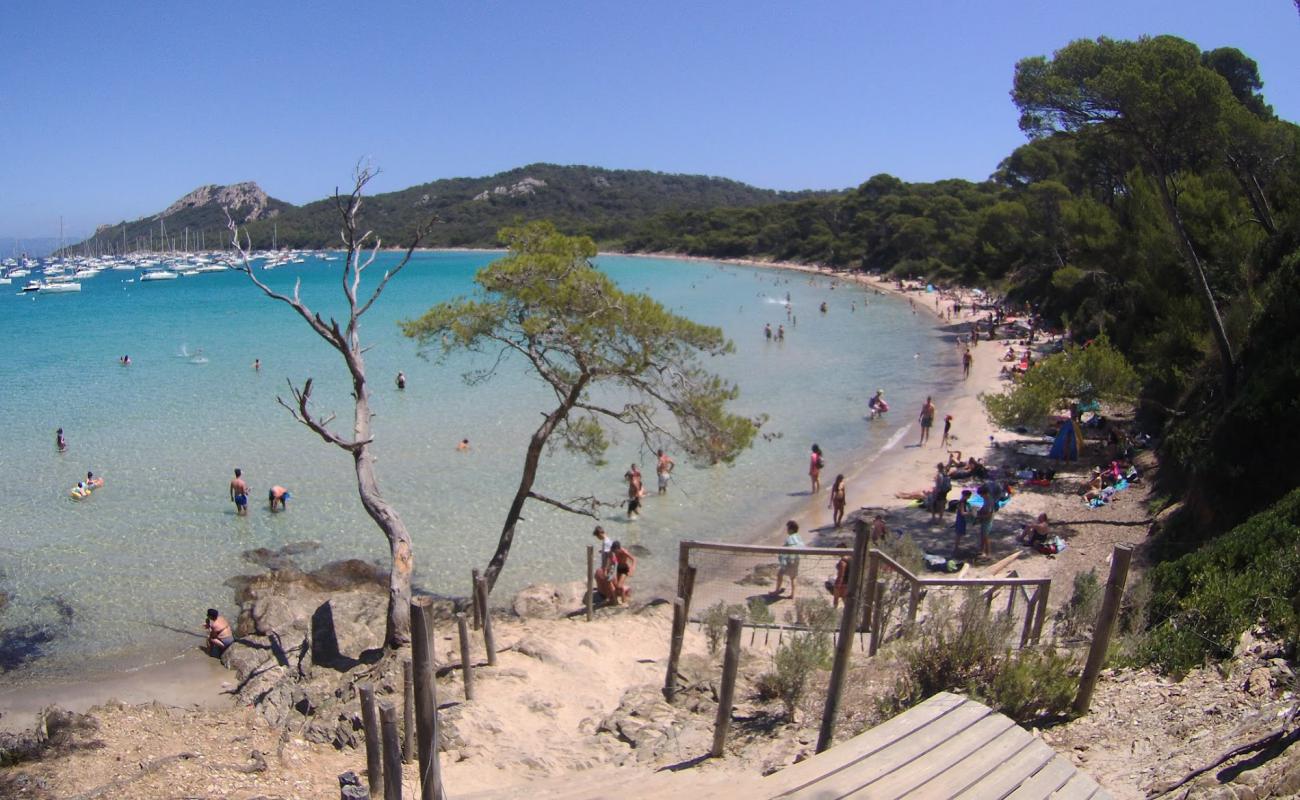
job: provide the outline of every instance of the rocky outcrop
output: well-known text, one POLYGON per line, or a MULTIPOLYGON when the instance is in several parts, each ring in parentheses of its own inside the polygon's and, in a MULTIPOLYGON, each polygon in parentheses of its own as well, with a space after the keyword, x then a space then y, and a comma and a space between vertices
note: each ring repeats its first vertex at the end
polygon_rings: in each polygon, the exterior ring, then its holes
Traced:
POLYGON ((548 186, 545 181, 530 177, 526 177, 509 186, 497 186, 490 190, 485 190, 474 197, 474 201, 485 201, 494 196, 499 197, 522 197, 535 194, 538 189, 548 186))
POLYGON ((213 205, 230 209, 237 222, 243 223, 275 216, 279 210, 269 208, 269 197, 255 182, 243 182, 226 186, 210 185, 199 187, 178 200, 162 212, 153 217, 154 221, 166 218, 183 210, 213 205))
POLYGON ((582 610, 585 606, 585 586, 580 582, 571 582, 557 585, 546 583, 533 584, 521 590, 515 597, 512 604, 515 614, 521 618, 552 619, 582 610))

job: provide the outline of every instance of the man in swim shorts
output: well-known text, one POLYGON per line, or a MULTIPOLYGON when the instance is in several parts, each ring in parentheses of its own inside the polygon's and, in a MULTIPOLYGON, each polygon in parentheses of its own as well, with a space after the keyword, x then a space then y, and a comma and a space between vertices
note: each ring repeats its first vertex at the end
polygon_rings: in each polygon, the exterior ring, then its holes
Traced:
POLYGON ((670 476, 672 471, 675 466, 675 462, 667 455, 663 449, 659 449, 657 454, 658 458, 656 469, 658 484, 658 494, 662 495, 666 493, 670 476))
POLYGON ((247 514, 248 496, 248 488, 246 483, 242 478, 242 470, 237 467, 234 471, 234 477, 230 483, 229 488, 230 499, 236 504, 237 515, 243 516, 247 514))
POLYGON ((924 446, 927 442, 936 412, 936 408, 932 401, 932 397, 927 396, 927 399, 922 408, 918 417, 921 427, 921 437, 918 446, 924 446))
POLYGON ((291 498, 291 494, 283 486, 275 485, 268 491, 268 500, 270 511, 275 512, 278 506, 281 511, 287 510, 287 500, 291 498))
POLYGON ((204 625, 207 632, 207 648, 210 655, 218 658, 234 641, 232 629, 229 624, 216 608, 208 608, 204 625))

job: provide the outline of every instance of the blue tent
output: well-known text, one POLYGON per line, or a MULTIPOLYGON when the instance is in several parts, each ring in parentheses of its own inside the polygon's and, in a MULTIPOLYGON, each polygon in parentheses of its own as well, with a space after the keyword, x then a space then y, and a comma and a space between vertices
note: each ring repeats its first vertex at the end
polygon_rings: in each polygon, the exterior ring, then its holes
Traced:
POLYGON ((1079 434, 1076 422, 1072 420, 1063 424, 1055 439, 1048 453, 1049 458, 1067 461, 1077 461, 1079 457, 1079 434))

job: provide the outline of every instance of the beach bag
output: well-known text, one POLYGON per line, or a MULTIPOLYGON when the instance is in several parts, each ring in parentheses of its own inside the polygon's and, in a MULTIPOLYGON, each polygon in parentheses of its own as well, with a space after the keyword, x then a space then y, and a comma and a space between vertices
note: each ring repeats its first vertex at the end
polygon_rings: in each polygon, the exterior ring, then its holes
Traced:
POLYGON ((822 454, 817 454, 816 460, 816 464, 819 470, 825 467, 825 460, 822 454))

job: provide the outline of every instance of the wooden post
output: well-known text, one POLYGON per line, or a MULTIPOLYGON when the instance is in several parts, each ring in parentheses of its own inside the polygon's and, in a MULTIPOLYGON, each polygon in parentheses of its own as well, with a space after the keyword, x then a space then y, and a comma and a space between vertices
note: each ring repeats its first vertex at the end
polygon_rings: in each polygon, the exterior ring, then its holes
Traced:
POLYGON ((379 708, 382 729, 384 772, 384 800, 402 800, 402 758, 401 743, 398 730, 397 711, 392 703, 384 702, 379 708))
POLYGON ((879 561, 875 550, 871 550, 865 581, 866 591, 862 593, 862 618, 857 630, 864 632, 870 629, 876 594, 875 589, 879 576, 879 561))
POLYGON ((909 601, 907 614, 907 618, 909 626, 915 624, 918 611, 920 596, 920 583, 914 582, 910 582, 909 601))
POLYGON ((1032 636, 1033 624, 1037 616, 1036 612, 1037 604, 1039 600, 1039 590, 1036 586, 1034 593, 1030 597, 1027 604, 1020 642, 1020 648, 1024 648, 1027 644, 1032 636))
POLYGON ((470 659, 470 636, 466 616, 463 612, 456 614, 456 619, 458 631, 461 658, 465 700, 470 701, 474 700, 472 667, 470 659))
POLYGON ((586 619, 589 623, 593 620, 594 610, 594 593, 595 589, 594 574, 595 569, 594 564, 594 546, 588 545, 586 548, 586 564, 587 568, 586 577, 586 619))
POLYGON ((481 572, 476 568, 471 570, 471 601, 473 629, 478 630, 480 626, 482 610, 479 604, 479 600, 477 588, 481 572))
POLYGON ((1006 610, 1006 614, 1009 620, 1014 613, 1017 595, 1020 590, 1016 585, 1008 588, 1008 601, 1006 610))
POLYGON ((684 637, 685 623, 685 601, 680 597, 676 597, 673 603, 673 617, 670 644, 670 649, 663 693, 668 702, 673 702, 676 692, 677 670, 684 637))
POLYGON ((733 615, 728 618, 724 661, 718 708, 715 719, 715 726, 711 757, 722 757, 730 723, 734 698, 736 677, 740 654, 740 638, 744 621, 738 616, 733 615))
POLYGON ((871 625, 871 635, 868 653, 869 656, 876 656, 884 634, 882 629, 884 622, 883 616, 884 582, 880 581, 874 585, 874 596, 873 617, 871 625))
POLYGON ((865 564, 869 559, 869 530, 864 526, 855 526, 855 540, 847 577, 847 588, 831 674, 820 729, 816 752, 821 752, 830 747, 833 741, 836 722, 843 688, 849 669, 853 637, 863 585, 861 579, 865 564))
POLYGON ((416 597, 411 604, 413 669, 416 681, 415 692, 418 760, 419 758, 421 800, 444 800, 445 796, 442 783, 440 761, 438 755, 439 733, 438 728, 436 687, 433 651, 432 599, 428 597, 416 597))
POLYGON ((476 584, 476 592, 479 602, 480 611, 482 615, 481 620, 488 666, 497 666, 497 655, 494 636, 488 602, 489 597, 486 579, 480 576, 476 584))
POLYGON ((365 736, 367 767, 367 779, 370 798, 379 798, 382 792, 383 778, 382 741, 373 685, 364 683, 359 689, 363 725, 365 736))
POLYGON ((678 573, 678 578, 676 596, 680 597, 684 596, 686 577, 686 571, 689 565, 689 543, 682 540, 679 544, 678 573))
POLYGON ((689 618, 697 572, 696 566, 687 566, 685 573, 685 579, 683 589, 681 596, 685 602, 684 615, 688 623, 689 618))
POLYGON ((403 660, 403 699, 402 754, 404 763, 409 763, 415 759, 415 701, 413 664, 411 660, 403 660))
POLYGON ((1046 580, 1040 584, 1039 593, 1039 604, 1036 609, 1034 625, 1032 636, 1032 641, 1035 645, 1039 644, 1043 627, 1045 622, 1051 585, 1051 580, 1046 580))
POLYGON ((1078 690, 1073 706, 1075 713, 1083 714, 1089 711, 1093 693, 1101 670, 1104 664, 1124 590, 1132 554, 1132 545, 1120 544, 1113 549, 1110 572, 1084 670, 1081 676, 1078 690))

